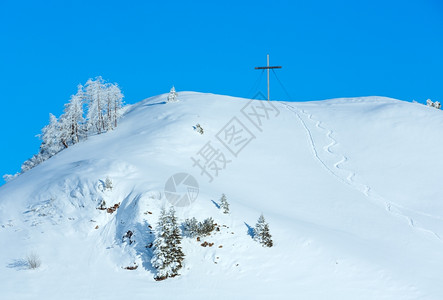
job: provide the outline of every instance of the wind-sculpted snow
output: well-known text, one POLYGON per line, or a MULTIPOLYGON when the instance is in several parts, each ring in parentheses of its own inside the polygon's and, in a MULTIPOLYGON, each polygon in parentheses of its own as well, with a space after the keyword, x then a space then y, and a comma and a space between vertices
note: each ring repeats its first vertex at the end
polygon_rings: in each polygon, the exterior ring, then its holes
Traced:
MULTIPOLYGON (((144 299, 148 298, 169 299, 442 299, 443 251, 443 191, 440 187, 443 162, 439 157, 443 148, 443 115, 441 111, 421 105, 380 97, 366 97, 310 102, 273 102, 277 112, 266 117, 265 110, 244 118, 243 109, 249 107, 248 114, 254 112, 247 99, 191 92, 179 92, 176 102, 167 102, 168 94, 156 96, 127 107, 117 128, 104 134, 88 137, 0 187, 0 238, 3 242, 0 258, 0 287, 2 299, 144 299), (165 195, 165 184, 176 174, 190 174, 198 183, 198 197, 175 209, 179 224, 194 217, 200 222, 212 217, 218 228, 208 236, 182 238, 182 246, 185 257, 180 276, 157 282, 151 261, 160 210, 171 203, 165 195), (234 156, 225 146, 231 141, 223 139, 235 117, 254 138, 234 156), (228 165, 215 171, 207 164, 206 169, 214 177, 210 183, 201 160, 198 168, 191 158, 202 151, 209 141, 216 154, 224 153, 228 165), (263 247, 253 239, 253 229, 261 213, 269 224, 273 244, 271 248, 263 247), (36 253, 43 263, 35 271, 27 268, 26 255, 36 253), (220 196, 226 194, 230 212, 226 214, 220 209, 220 196), (205 132, 201 135, 192 128, 199 123, 205 132), (262 118, 262 127, 257 128, 256 118, 262 118)), ((189 192, 188 186, 167 187, 173 194, 189 192)), ((257 107, 270 108, 269 103, 263 103, 257 107)))

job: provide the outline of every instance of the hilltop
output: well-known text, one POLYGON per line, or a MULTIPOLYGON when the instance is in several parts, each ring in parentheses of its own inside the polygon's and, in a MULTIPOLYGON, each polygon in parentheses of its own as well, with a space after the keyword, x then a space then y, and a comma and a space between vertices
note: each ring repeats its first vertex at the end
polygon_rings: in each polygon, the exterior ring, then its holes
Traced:
POLYGON ((0 187, 0 238, 3 242, 0 257, 0 286, 3 299, 100 299, 120 299, 128 296, 134 299, 284 299, 442 299, 443 291, 440 283, 443 272, 443 191, 441 187, 443 136, 443 115, 440 111, 418 104, 382 97, 351 98, 309 102, 253 101, 228 96, 180 91, 177 103, 166 103, 167 94, 156 96, 126 107, 117 128, 104 134, 93 136, 64 150, 6 184, 0 187), (198 242, 193 238, 183 238, 184 266, 180 275, 157 283, 150 260, 155 229, 161 207, 172 205, 165 193, 165 183, 176 173, 188 173, 198 182, 198 192, 179 187, 197 197, 175 206, 179 222, 195 216, 199 221, 211 216, 221 229, 198 242), (262 212, 270 225, 274 246, 266 249, 251 238, 251 229, 262 212), (41 268, 28 270, 24 258, 32 251, 42 260, 41 268), (222 193, 226 194, 230 205, 230 214, 223 214, 217 206, 222 193), (97 209, 104 199, 107 207, 120 204, 113 213, 97 209), (130 230, 135 235, 131 244, 122 237, 130 230), (112 190, 105 187, 106 178, 112 181, 112 190), (215 244, 211 247, 201 247, 203 241, 215 244), (198 123, 204 131, 202 135, 196 129, 198 123), (135 270, 124 269, 134 265, 139 267, 135 270), (212 160, 204 166, 211 153, 212 160))

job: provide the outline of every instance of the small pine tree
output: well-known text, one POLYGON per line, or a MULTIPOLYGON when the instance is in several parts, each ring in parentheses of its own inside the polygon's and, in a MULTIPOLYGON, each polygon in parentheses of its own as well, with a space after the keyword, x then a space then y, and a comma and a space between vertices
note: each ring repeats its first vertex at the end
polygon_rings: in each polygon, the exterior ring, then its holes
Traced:
POLYGON ((272 237, 269 231, 269 226, 267 222, 265 220, 263 214, 261 214, 256 225, 254 229, 254 239, 262 244, 262 246, 267 247, 271 247, 273 246, 273 242, 271 238, 272 237))
POLYGON ((168 246, 168 242, 169 232, 167 231, 168 227, 167 228, 168 219, 165 210, 163 209, 160 214, 159 220, 157 226, 157 234, 153 244, 155 248, 151 262, 152 266, 157 269, 156 280, 160 280, 168 278, 168 269, 171 259, 170 250, 168 246))
POLYGON ((181 231, 178 225, 177 218, 175 215, 175 211, 173 207, 171 207, 168 214, 169 219, 171 227, 171 252, 173 259, 172 268, 171 266, 172 274, 168 276, 173 277, 178 275, 178 271, 182 268, 182 264, 184 259, 184 254, 180 245, 182 240, 181 231))
POLYGON ((222 194, 220 201, 220 209, 222 209, 224 214, 228 214, 229 212, 229 203, 227 202, 227 198, 225 194, 222 194))
POLYGON ((171 89, 167 98, 167 102, 170 103, 174 102, 178 102, 177 95, 178 97, 177 91, 176 93, 174 85, 171 89))
POLYGON ((164 208, 161 212, 157 227, 157 235, 154 244, 155 247, 154 254, 151 260, 153 267, 157 269, 157 274, 155 278, 157 280, 163 280, 169 277, 174 277, 178 275, 178 271, 182 268, 182 263, 184 259, 184 254, 181 249, 181 233, 176 220, 175 211, 172 207, 167 214, 164 208))

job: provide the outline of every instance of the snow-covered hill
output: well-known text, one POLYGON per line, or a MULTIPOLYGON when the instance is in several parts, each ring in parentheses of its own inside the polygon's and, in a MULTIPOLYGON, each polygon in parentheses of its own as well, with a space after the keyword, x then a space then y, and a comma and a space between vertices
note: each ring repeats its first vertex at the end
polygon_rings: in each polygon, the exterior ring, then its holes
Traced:
POLYGON ((425 106, 381 97, 354 98, 302 103, 254 101, 210 94, 181 92, 176 103, 165 103, 167 94, 150 98, 128 108, 119 125, 114 131, 92 137, 63 151, 0 188, 0 299, 157 299, 443 299, 443 192, 441 188, 443 163, 440 157, 443 147, 443 112, 425 106), (188 173, 198 181, 199 194, 193 203, 175 208, 180 221, 195 216, 199 221, 212 216, 221 229, 198 243, 195 239, 183 238, 183 250, 186 256, 181 276, 157 282, 150 262, 154 230, 161 207, 170 205, 164 194, 165 183, 175 173, 188 173), (250 230, 262 212, 269 223, 275 247, 264 248, 250 237, 250 230), (32 251, 43 261, 39 269, 29 270, 24 259, 32 251), (231 213, 224 215, 215 205, 223 192, 227 195, 231 213), (120 207, 112 214, 96 209, 103 199, 109 207, 120 202, 120 207), (122 242, 123 236, 130 229, 135 243, 122 242), (103 188, 106 178, 112 179, 113 190, 103 188), (193 129, 197 123, 205 130, 203 136, 193 129), (136 270, 123 269, 135 263, 139 266, 136 270), (203 241, 215 244, 211 247, 201 247, 203 241), (213 159, 204 168, 205 158, 213 159))

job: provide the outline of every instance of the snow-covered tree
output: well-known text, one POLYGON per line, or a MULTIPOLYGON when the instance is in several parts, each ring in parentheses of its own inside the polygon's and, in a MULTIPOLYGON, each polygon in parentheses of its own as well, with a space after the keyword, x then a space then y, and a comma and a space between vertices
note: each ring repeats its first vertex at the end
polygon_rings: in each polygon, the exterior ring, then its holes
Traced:
POLYGON ((88 103, 87 124, 88 131, 91 132, 102 133, 113 129, 117 126, 117 122, 121 114, 121 109, 123 105, 123 95, 117 84, 106 83, 100 76, 94 79, 89 79, 86 84, 85 91, 85 95, 88 103))
POLYGON ((437 101, 435 102, 431 101, 433 100, 428 99, 427 102, 427 106, 436 108, 437 109, 441 109, 441 103, 437 101))
POLYGON ((42 141, 40 148, 40 154, 43 158, 45 160, 55 155, 65 147, 61 141, 61 134, 60 125, 56 117, 52 114, 50 114, 50 119, 49 124, 42 129, 42 133, 39 136, 42 141))
POLYGON ((87 120, 87 127, 88 133, 92 132, 101 133, 105 130, 105 121, 104 117, 105 101, 106 97, 105 92, 105 85, 103 80, 101 76, 99 76, 94 79, 89 79, 86 84, 85 89, 85 94, 87 101, 88 105, 87 120))
POLYGON ((118 123, 118 119, 121 117, 122 113, 122 109, 124 104, 123 100, 124 96, 121 90, 117 84, 115 84, 117 83, 113 84, 111 89, 111 93, 114 103, 113 107, 114 111, 113 115, 114 127, 114 128, 117 127, 118 123))
POLYGON ((17 173, 13 175, 11 174, 4 174, 3 177, 4 181, 7 182, 11 181, 20 175, 20 173, 17 173))
POLYGON ((229 212, 229 203, 227 202, 227 198, 225 194, 222 194, 220 201, 220 209, 222 209, 224 214, 228 214, 229 212))
POLYGON ((54 115, 50 114, 50 123, 42 129, 42 133, 39 136, 42 141, 39 153, 34 156, 23 163, 21 173, 23 173, 49 158, 70 145, 77 143, 91 134, 96 133, 101 133, 113 129, 117 126, 117 122, 122 113, 123 99, 123 95, 117 84, 107 84, 100 76, 93 79, 89 79, 84 87, 79 85, 76 93, 65 106, 64 112, 58 120, 54 115), (88 108, 85 120, 83 108, 86 102, 88 108))
POLYGON ((184 259, 184 255, 181 249, 181 233, 177 221, 174 208, 172 206, 168 213, 163 209, 160 214, 159 220, 156 228, 157 234, 154 243, 155 248, 151 262, 153 267, 157 269, 157 274, 155 278, 157 280, 163 280, 169 277, 174 277, 178 275, 178 271, 182 268, 182 263, 184 259))
POLYGON ((259 242, 265 247, 272 247, 273 245, 272 237, 269 231, 269 226, 264 217, 262 213, 254 229, 254 239, 259 242))
POLYGON ((171 89, 167 98, 167 102, 170 103, 174 102, 178 102, 177 96, 178 96, 177 92, 176 91, 174 85, 171 89))
POLYGON ((60 117, 60 121, 61 141, 66 147, 70 144, 74 144, 79 142, 85 135, 84 124, 83 112, 84 94, 82 85, 79 85, 76 94, 71 96, 70 100, 65 106, 64 114, 60 117))
POLYGON ((64 147, 61 141, 61 134, 60 125, 56 117, 50 113, 49 124, 42 129, 42 133, 38 136, 42 141, 39 153, 35 155, 31 158, 24 162, 21 167, 21 174, 33 168, 42 162, 48 159, 56 154, 61 151, 64 147))
POLYGON ((184 259, 184 254, 181 247, 181 242, 182 238, 181 231, 178 224, 177 218, 175 214, 175 211, 173 207, 171 207, 168 214, 170 223, 171 225, 171 243, 172 247, 173 265, 172 269, 173 273, 174 276, 178 274, 178 270, 182 268, 182 263, 184 259))
POLYGON ((34 155, 33 156, 33 157, 27 160, 22 164, 21 169, 21 173, 28 171, 36 166, 45 160, 39 152, 38 154, 34 155))
POLYGON ((106 98, 107 117, 106 120, 106 130, 111 130, 117 127, 117 122, 121 115, 121 111, 123 104, 123 95, 120 89, 117 84, 106 84, 105 90, 106 98))
POLYGON ((112 184, 112 180, 108 177, 107 176, 105 182, 104 186, 105 190, 112 190, 113 186, 112 184))

